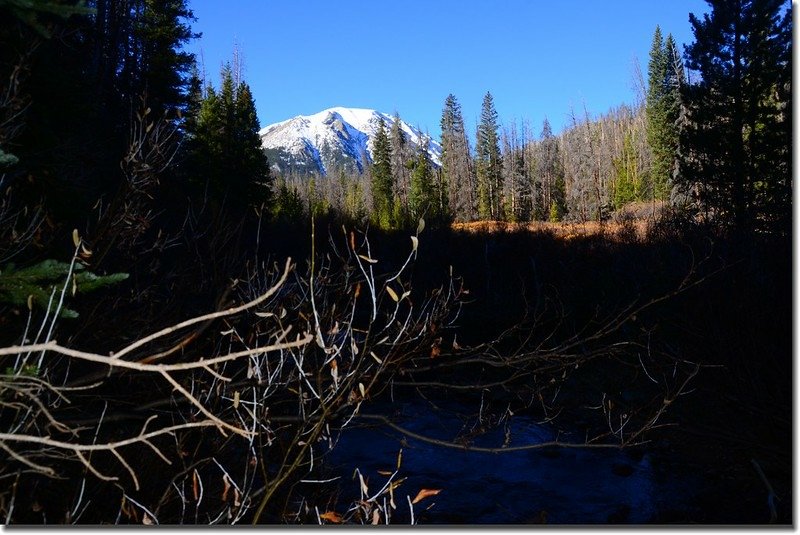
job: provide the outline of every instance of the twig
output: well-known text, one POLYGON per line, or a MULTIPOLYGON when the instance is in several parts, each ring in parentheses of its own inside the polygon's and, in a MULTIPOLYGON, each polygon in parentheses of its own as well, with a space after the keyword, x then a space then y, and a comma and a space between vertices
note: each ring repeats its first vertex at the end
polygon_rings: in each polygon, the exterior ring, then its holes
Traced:
POLYGON ((470 446, 428 437, 414 432, 394 423, 386 417, 381 415, 365 414, 357 414, 355 418, 378 421, 407 436, 428 443, 457 450, 491 453, 506 453, 539 449, 551 447, 585 449, 619 449, 623 446, 619 444, 572 443, 559 441, 557 440, 519 446, 491 448, 487 447, 470 446))
POLYGON ((767 489, 768 493, 768 504, 770 511, 770 523, 776 523, 778 516, 775 503, 776 495, 772 486, 755 458, 751 458, 751 462, 754 468, 767 489))

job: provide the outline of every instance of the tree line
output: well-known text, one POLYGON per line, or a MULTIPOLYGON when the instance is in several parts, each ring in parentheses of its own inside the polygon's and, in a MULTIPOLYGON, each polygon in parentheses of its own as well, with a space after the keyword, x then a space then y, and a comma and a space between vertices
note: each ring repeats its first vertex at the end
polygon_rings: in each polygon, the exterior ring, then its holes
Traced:
MULTIPOLYGON (((696 39, 681 54, 674 39, 655 28, 647 71, 636 102, 592 117, 587 110, 571 111, 569 125, 556 134, 546 118, 539 128, 525 122, 500 125, 491 92, 484 96, 476 132, 469 136, 457 96, 446 95, 441 117, 442 166, 435 166, 425 151, 410 145, 398 123, 378 129, 371 164, 361 173, 333 169, 327 177, 272 176, 258 139, 258 123, 253 95, 236 62, 223 66, 219 89, 209 83, 184 45, 199 36, 190 29, 194 17, 186 1, 92 0, 85 5, 56 1, 35 3, 3 0, 2 48, 0 59, 6 85, 0 124, 0 160, 5 214, 16 214, 26 206, 29 213, 4 229, 6 257, 17 253, 31 221, 81 228, 109 251, 118 247, 121 232, 133 243, 154 226, 154 217, 190 197, 210 224, 235 229, 245 211, 295 220, 307 213, 331 212, 389 229, 414 224, 421 216, 432 222, 491 220, 521 221, 602 220, 631 202, 664 202, 719 225, 745 229, 788 229, 791 210, 791 16, 779 0, 753 2, 709 1, 709 14, 689 17, 696 39)), ((49 232, 35 235, 45 249, 49 232)))
POLYGON ((330 211, 386 228, 404 224, 423 214, 436 221, 600 221, 634 201, 668 207, 724 228, 786 232, 790 226, 791 196, 790 146, 791 112, 791 14, 780 1, 745 3, 710 1, 711 12, 702 18, 690 17, 696 41, 681 53, 671 33, 665 38, 657 25, 653 35, 646 80, 637 72, 638 98, 634 104, 620 106, 598 117, 572 109, 568 125, 556 135, 546 117, 537 136, 529 123, 500 125, 490 91, 484 97, 472 148, 457 97, 451 93, 445 100, 440 123, 442 154, 441 166, 432 167, 423 154, 409 155, 402 134, 378 132, 372 163, 363 175, 336 170, 332 177, 312 179, 293 175, 277 177, 282 191, 275 211, 286 213, 330 211))

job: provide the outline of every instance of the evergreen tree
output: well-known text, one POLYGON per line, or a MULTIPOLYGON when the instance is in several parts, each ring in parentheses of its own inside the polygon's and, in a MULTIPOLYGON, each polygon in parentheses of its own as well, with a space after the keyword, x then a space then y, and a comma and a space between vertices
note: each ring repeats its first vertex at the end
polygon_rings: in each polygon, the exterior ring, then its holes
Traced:
POLYGON ((494 105, 492 96, 488 91, 483 100, 481 114, 476 137, 476 161, 478 196, 478 215, 483 219, 499 219, 502 214, 502 163, 500 153, 498 137, 498 117, 494 105))
POLYGON ((503 202, 501 209, 502 216, 506 221, 529 221, 531 213, 530 203, 531 197, 531 186, 528 167, 526 164, 524 147, 525 141, 521 139, 516 124, 512 123, 509 129, 505 128, 502 130, 501 141, 502 146, 501 153, 502 159, 501 198, 503 202))
POLYGON ((395 211, 400 213, 399 218, 403 218, 402 213, 409 211, 409 200, 410 182, 409 169, 413 164, 413 160, 407 138, 406 134, 403 130, 401 120, 399 114, 395 113, 389 135, 391 148, 391 164, 393 179, 395 186, 395 211))
POLYGON ((211 85, 207 87, 196 121, 196 126, 188 141, 190 154, 187 169, 190 178, 201 178, 218 202, 227 199, 240 207, 247 204, 258 206, 269 200, 271 189, 268 160, 260 146, 259 127, 253 97, 248 85, 243 81, 235 88, 231 66, 226 64, 221 73, 221 88, 217 93, 211 85))
POLYGON ((281 179, 277 183, 275 198, 272 211, 276 218, 283 219, 290 222, 299 220, 303 215, 303 203, 297 190, 289 186, 285 180, 281 179))
POLYGON ((677 154, 678 130, 678 121, 680 110, 680 88, 684 81, 683 65, 674 40, 671 33, 664 42, 659 26, 657 26, 654 34, 648 67, 648 90, 646 104, 646 112, 648 124, 647 138, 653 153, 653 161, 650 175, 651 181, 651 195, 658 200, 668 198, 671 187, 671 178, 677 154))
POLYGON ((190 22, 196 20, 191 10, 187 6, 187 0, 136 0, 131 3, 135 18, 132 31, 135 45, 130 47, 129 61, 133 70, 133 85, 130 89, 132 99, 146 94, 148 104, 153 110, 156 116, 179 109, 184 112, 188 103, 191 74, 191 70, 195 63, 195 55, 185 50, 185 45, 191 40, 201 36, 191 31, 190 22))
POLYGON ((549 121, 546 117, 543 122, 536 158, 536 166, 535 170, 538 195, 536 197, 534 207, 534 219, 543 220, 549 218, 551 206, 555 203, 560 214, 564 214, 566 210, 565 199, 566 198, 562 165, 558 139, 554 135, 549 121))
POLYGON ((373 216, 376 224, 382 228, 389 228, 394 225, 394 187, 392 175, 391 160, 392 148, 383 119, 380 118, 374 140, 373 151, 373 160, 371 172, 372 180, 373 216))
POLYGON ((432 167, 427 150, 427 139, 423 138, 418 146, 415 164, 411 176, 411 185, 409 197, 409 209, 411 222, 417 221, 422 217, 430 215, 432 218, 439 215, 431 213, 436 206, 436 196, 434 190, 432 167))
POLYGON ((242 80, 237 88, 234 109, 234 135, 235 141, 234 152, 238 160, 240 174, 245 185, 244 194, 251 204, 258 205, 269 202, 271 191, 269 164, 262 148, 259 133, 259 124, 254 100, 249 85, 242 80))
POLYGON ((712 11, 701 18, 690 15, 695 41, 686 48, 687 68, 698 73, 695 83, 686 86, 683 95, 686 106, 685 124, 680 137, 680 183, 682 192, 694 198, 702 209, 739 230, 746 230, 761 226, 786 231, 791 221, 791 71, 791 11, 783 0, 744 1, 740 0, 707 0, 712 11))
POLYGON ((461 107, 456 98, 453 94, 449 94, 445 101, 440 125, 441 129, 442 162, 441 175, 441 191, 447 195, 447 203, 449 210, 456 219, 462 221, 475 219, 477 214, 476 209, 476 187, 472 170, 469 144, 465 130, 461 107))
POLYGON ((640 198, 641 182, 641 178, 638 172, 638 164, 634 146, 632 131, 627 131, 624 136, 623 146, 621 154, 614 159, 615 175, 613 199, 614 208, 617 210, 623 207, 623 206, 640 198))

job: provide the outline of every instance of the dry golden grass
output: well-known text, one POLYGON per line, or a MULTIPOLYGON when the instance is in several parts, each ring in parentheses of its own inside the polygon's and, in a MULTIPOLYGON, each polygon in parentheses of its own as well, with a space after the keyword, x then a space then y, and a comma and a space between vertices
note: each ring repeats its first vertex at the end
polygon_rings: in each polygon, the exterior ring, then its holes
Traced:
POLYGON ((636 237, 641 240, 645 238, 648 223, 648 219, 636 219, 626 223, 611 221, 600 222, 594 221, 580 222, 538 222, 516 223, 497 221, 482 221, 463 223, 454 223, 450 226, 453 230, 478 234, 504 232, 518 232, 547 233, 560 239, 569 240, 581 237, 601 236, 611 240, 620 240, 628 233, 627 225, 632 225, 636 232, 636 237))
POLYGON ((666 206, 663 201, 649 201, 647 202, 633 202, 626 205, 616 213, 611 220, 600 222, 596 221, 576 222, 539 222, 514 223, 499 221, 481 221, 465 223, 454 223, 450 226, 453 230, 471 233, 523 232, 540 233, 546 233, 558 238, 568 240, 580 237, 594 237, 598 236, 617 241, 631 241, 634 228, 636 233, 636 239, 642 240, 646 237, 648 224, 658 219, 662 214, 666 206))

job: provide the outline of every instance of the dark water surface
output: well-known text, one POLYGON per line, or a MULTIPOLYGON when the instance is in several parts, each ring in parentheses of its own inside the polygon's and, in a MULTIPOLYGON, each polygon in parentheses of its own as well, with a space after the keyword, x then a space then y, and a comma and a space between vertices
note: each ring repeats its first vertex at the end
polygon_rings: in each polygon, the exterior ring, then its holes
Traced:
MULTIPOLYGON (((367 479, 372 494, 388 480, 377 471, 394 471, 402 447, 402 463, 397 478, 408 477, 395 492, 396 509, 393 514, 392 523, 408 522, 410 518, 407 495, 413 499, 421 488, 442 490, 439 494, 414 505, 415 520, 427 524, 617 524, 683 523, 694 515, 696 490, 702 486, 701 475, 682 464, 673 462, 653 449, 598 449, 553 447, 501 453, 478 452, 445 447, 409 437, 387 426, 361 420, 345 429, 338 444, 326 458, 332 473, 341 477, 341 500, 358 498, 359 483, 351 477, 357 468, 367 479)), ((430 403, 422 399, 387 405, 372 405, 368 412, 385 414, 400 426, 426 437, 450 441, 473 426, 476 421, 457 416, 466 409, 451 401, 430 403)), ((512 416, 507 423, 473 439, 472 446, 500 447, 508 436, 510 447, 540 443, 556 438, 553 430, 524 416, 512 416)))

